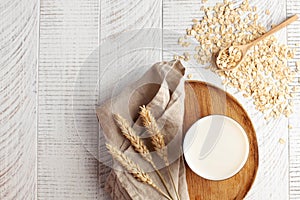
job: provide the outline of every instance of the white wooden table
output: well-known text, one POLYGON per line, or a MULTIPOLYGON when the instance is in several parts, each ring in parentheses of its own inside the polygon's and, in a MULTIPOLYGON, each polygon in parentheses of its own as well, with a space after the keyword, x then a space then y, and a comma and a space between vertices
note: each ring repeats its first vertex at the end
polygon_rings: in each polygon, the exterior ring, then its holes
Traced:
MULTIPOLYGON (((0 5, 0 153, 0 199, 8 200, 13 199, 108 199, 99 188, 103 186, 97 174, 105 173, 99 163, 82 143, 77 131, 85 133, 92 146, 97 149, 97 138, 93 138, 98 131, 97 120, 90 106, 97 103, 97 97, 90 100, 89 87, 84 84, 91 76, 96 77, 101 75, 102 54, 90 57, 88 67, 82 67, 90 54, 113 34, 122 34, 126 31, 149 28, 156 28, 160 31, 161 47, 160 51, 139 51, 117 61, 121 72, 122 63, 126 62, 135 67, 146 61, 151 62, 170 59, 170 55, 162 50, 167 49, 177 52, 182 51, 177 44, 177 37, 184 33, 192 18, 202 17, 201 0, 69 0, 1 0, 0 5), (84 123, 74 124, 74 110, 83 111, 81 116, 84 123), (76 97, 71 96, 77 81, 81 83, 76 97), (78 79, 77 75, 79 71, 85 75, 78 79)), ((300 92, 295 95, 295 114, 288 119, 282 118, 266 123, 253 107, 251 101, 245 101, 238 92, 229 90, 248 110, 257 132, 260 155, 260 165, 256 180, 246 199, 258 200, 273 199, 283 200, 288 199, 300 199, 300 92), (281 145, 278 141, 281 137, 287 142, 281 145), (289 123, 294 129, 288 129, 289 123)), ((251 4, 256 4, 260 13, 268 8, 272 15, 263 17, 263 23, 267 24, 280 22, 293 14, 300 14, 300 0, 252 0, 251 4)), ((292 46, 296 43, 300 43, 300 20, 279 33, 280 40, 292 46)), ((147 41, 157 37, 157 30, 154 35, 150 31, 147 41)), ((143 39, 138 30, 133 39, 143 39)), ((300 47, 298 47, 295 60, 300 58, 300 47)), ((197 72, 197 68, 192 67, 187 70, 193 73, 197 72)), ((208 0, 211 5, 221 0, 208 0)), ((294 63, 290 62, 291 69, 295 67, 294 63)), ((293 85, 300 85, 296 80, 293 85)))

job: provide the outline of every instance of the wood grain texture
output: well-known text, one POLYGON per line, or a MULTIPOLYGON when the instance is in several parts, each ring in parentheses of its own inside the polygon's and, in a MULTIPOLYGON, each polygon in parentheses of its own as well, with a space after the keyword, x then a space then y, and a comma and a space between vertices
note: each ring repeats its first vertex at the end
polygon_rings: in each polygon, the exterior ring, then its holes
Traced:
POLYGON ((250 149, 248 159, 241 171, 231 178, 221 181, 211 181, 203 178, 194 173, 187 165, 187 181, 189 189, 190 199, 205 200, 226 199, 230 200, 234 199, 239 200, 243 199, 250 189, 255 179, 258 168, 258 148, 255 131, 250 119, 246 112, 237 101, 237 100, 227 93, 217 87, 204 83, 206 82, 191 81, 185 84, 185 90, 186 94, 185 103, 184 132, 186 132, 197 120, 206 116, 216 114, 229 116, 238 122, 244 129, 247 133, 250 145, 250 149))
MULTIPOLYGON (((289 118, 289 124, 293 128, 289 130, 289 164, 290 186, 289 184, 290 190, 290 194, 289 198, 295 200, 300 198, 300 138, 299 134, 300 132, 300 89, 299 73, 298 71, 295 81, 290 85, 298 87, 298 91, 294 92, 295 98, 295 105, 294 109, 295 113, 289 118)), ((300 36, 299 32, 300 26, 300 20, 290 25, 287 29, 287 37, 288 45, 296 49, 296 54, 294 59, 289 62, 289 64, 294 70, 296 67, 295 62, 300 60, 300 47, 296 44, 300 44, 300 36)), ((300 15, 300 1, 294 0, 287 0, 287 15, 290 16, 296 14, 300 15)))
POLYGON ((91 88, 85 84, 87 79, 97 76, 99 65, 99 57, 91 57, 86 61, 88 57, 98 45, 99 35, 99 0, 89 0, 85 1, 77 0, 42 0, 40 7, 40 44, 39 75, 39 99, 38 144, 38 186, 37 190, 38 199, 97 199, 98 195, 98 181, 97 176, 98 162, 84 145, 80 133, 85 135, 89 140, 94 142, 91 146, 97 148, 97 137, 95 137, 98 130, 97 120, 94 114, 92 105, 96 103, 96 99, 91 99, 89 92, 91 88), (77 112, 81 113, 79 118, 75 119, 77 112), (86 76, 76 76, 85 72, 86 76), (77 90, 73 94, 75 85, 77 90), (88 77, 89 74, 94 74, 94 76, 88 77), (84 123, 76 123, 81 120, 84 123), (76 84, 82 81, 82 84, 76 84))
MULTIPOLYGON (((200 7, 202 6, 201 1, 197 0, 180 0, 176 1, 172 0, 163 0, 163 30, 168 30, 170 32, 164 31, 163 40, 163 46, 164 50, 163 59, 168 60, 173 59, 173 54, 181 55, 188 50, 178 45, 178 38, 186 34, 186 28, 192 25, 192 18, 200 19, 204 16, 204 12, 200 11, 200 7)), ((213 4, 220 1, 212 0, 214 1, 207 1, 213 5, 213 4)))
POLYGON ((35 0, 5 0, 0 3, 0 64, 0 199, 8 200, 23 199, 34 199, 36 195, 36 110, 36 95, 38 40, 38 16, 39 2, 35 0))

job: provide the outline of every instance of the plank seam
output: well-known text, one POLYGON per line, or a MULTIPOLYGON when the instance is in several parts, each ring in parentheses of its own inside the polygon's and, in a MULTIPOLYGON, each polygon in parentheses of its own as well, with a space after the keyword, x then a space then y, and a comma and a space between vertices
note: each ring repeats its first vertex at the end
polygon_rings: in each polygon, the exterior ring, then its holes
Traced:
MULTIPOLYGON (((101 10, 102 7, 101 0, 98 0, 98 33, 98 72, 97 72, 99 76, 100 72, 100 64, 101 48, 100 49, 101 43, 101 10)), ((97 191, 97 199, 100 199, 100 191, 99 191, 101 186, 100 181, 100 171, 99 162, 97 165, 97 191)), ((97 123, 98 127, 98 139, 97 152, 99 157, 100 148, 99 150, 99 148, 100 140, 99 142, 100 136, 99 138, 100 130, 100 125, 98 124, 97 123)), ((100 162, 100 159, 97 161, 100 162)), ((100 103, 98 102, 97 102, 98 104, 100 103)))
POLYGON ((35 190, 35 199, 37 200, 38 198, 38 143, 39 123, 38 125, 39 119, 39 70, 40 46, 40 19, 41 17, 40 12, 41 4, 40 0, 38 0, 37 5, 38 5, 37 12, 38 15, 37 20, 37 43, 37 60, 36 79, 36 145, 35 149, 36 148, 35 154, 36 158, 35 169, 35 181, 36 185, 35 190))
MULTIPOLYGON (((288 155, 288 171, 289 169, 288 176, 288 196, 290 199, 290 190, 291 186, 290 181, 291 183, 290 176, 290 136, 289 138, 290 134, 290 129, 288 129, 288 153, 287 151, 288 155)), ((289 27, 287 26, 285 34, 286 36, 286 43, 288 46, 288 31, 289 27)), ((285 12, 286 12, 285 14, 287 18, 288 13, 287 8, 288 0, 286 0, 285 6, 286 4, 285 12)), ((290 124, 290 118, 288 118, 288 124, 290 124)))

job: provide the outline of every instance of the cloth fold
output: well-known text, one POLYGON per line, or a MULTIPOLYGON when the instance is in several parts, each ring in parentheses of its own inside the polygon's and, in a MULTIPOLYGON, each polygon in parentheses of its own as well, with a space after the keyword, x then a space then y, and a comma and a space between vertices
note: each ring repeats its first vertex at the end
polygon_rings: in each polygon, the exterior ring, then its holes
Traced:
MULTIPOLYGON (((139 106, 146 105, 156 119, 159 126, 164 135, 167 146, 171 172, 173 178, 180 196, 182 200, 189 199, 186 180, 184 162, 182 156, 182 151, 181 147, 183 134, 182 127, 184 112, 184 82, 183 77, 185 70, 180 61, 171 61, 169 62, 161 62, 154 64, 138 81, 123 89, 118 96, 112 98, 97 108, 97 115, 106 140, 112 145, 118 148, 140 165, 151 177, 156 185, 165 191, 161 182, 154 171, 147 162, 142 159, 133 149, 128 141, 123 137, 113 119, 113 114, 119 114, 128 120, 137 133, 147 142, 149 135, 142 126, 139 117, 139 106)), ((105 187, 107 192, 109 193, 113 200, 128 200, 132 199, 137 200, 164 199, 165 198, 148 185, 137 181, 132 175, 122 168, 119 163, 114 162, 111 172, 107 179, 105 187)), ((155 152, 151 152, 156 164, 167 181, 168 188, 172 192, 172 196, 176 197, 175 193, 163 162, 157 156, 155 152)))

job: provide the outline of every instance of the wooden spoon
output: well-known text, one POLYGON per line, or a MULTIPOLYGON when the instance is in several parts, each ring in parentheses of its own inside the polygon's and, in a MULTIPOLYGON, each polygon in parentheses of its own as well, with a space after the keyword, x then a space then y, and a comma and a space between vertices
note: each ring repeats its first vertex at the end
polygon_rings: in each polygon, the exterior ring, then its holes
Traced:
POLYGON ((215 59, 215 63, 219 71, 227 71, 232 70, 239 66, 239 65, 243 60, 248 50, 262 40, 276 32, 280 30, 286 26, 290 24, 298 19, 298 15, 294 15, 280 24, 276 26, 269 31, 264 34, 258 38, 251 42, 247 44, 243 45, 238 45, 230 46, 221 50, 216 56, 215 59), (219 56, 220 54, 221 56, 222 52, 227 51, 231 47, 238 48, 241 53, 241 58, 233 67, 229 68, 224 68, 218 64, 217 60, 220 59, 219 56))

